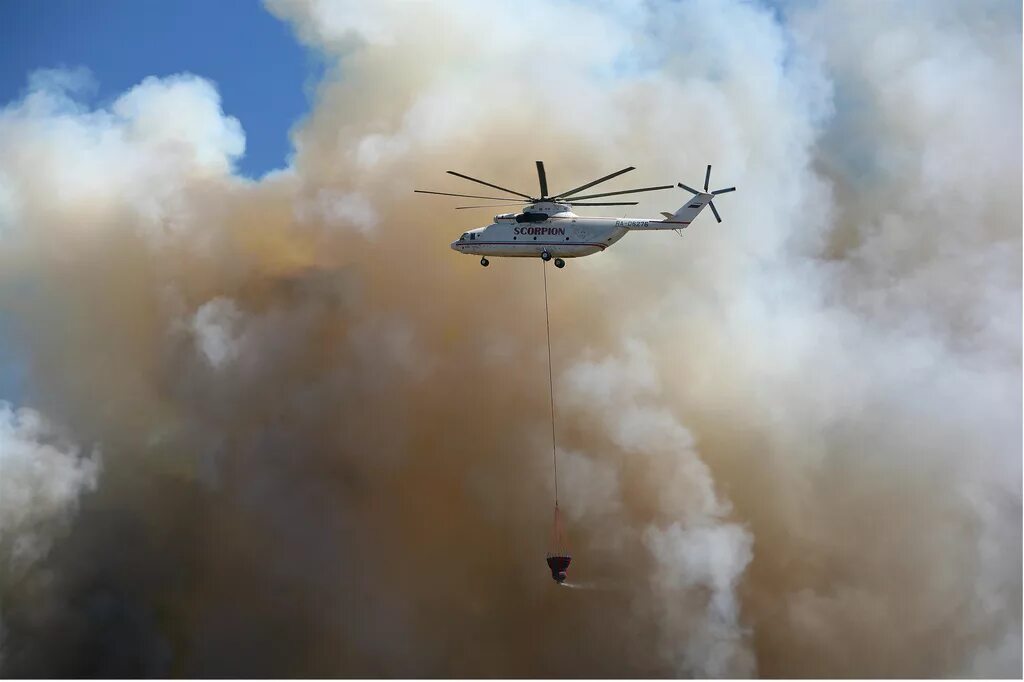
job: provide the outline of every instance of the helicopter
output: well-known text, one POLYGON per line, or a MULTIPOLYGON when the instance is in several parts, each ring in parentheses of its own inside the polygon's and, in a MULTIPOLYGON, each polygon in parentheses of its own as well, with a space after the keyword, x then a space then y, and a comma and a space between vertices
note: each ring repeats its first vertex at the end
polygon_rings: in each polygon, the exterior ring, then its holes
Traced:
POLYGON ((505 203, 456 207, 456 210, 485 208, 524 204, 522 211, 495 215, 491 224, 466 231, 449 246, 460 253, 480 256, 480 265, 489 266, 489 257, 539 257, 546 262, 553 259, 556 267, 564 268, 566 258, 578 258, 602 252, 617 242, 629 231, 675 230, 679 233, 693 222, 706 205, 710 207, 718 223, 723 222, 713 202, 715 196, 735 191, 735 186, 709 191, 711 168, 708 164, 702 192, 682 183, 592 194, 579 194, 583 191, 636 169, 630 166, 564 192, 549 194, 544 162, 536 161, 540 195, 533 196, 450 170, 448 174, 501 191, 514 196, 485 196, 414 189, 416 193, 511 202, 505 203), (630 206, 639 203, 635 201, 590 202, 585 200, 670 189, 677 186, 691 193, 693 197, 673 213, 662 212, 663 219, 636 219, 580 216, 571 211, 574 206, 630 206))

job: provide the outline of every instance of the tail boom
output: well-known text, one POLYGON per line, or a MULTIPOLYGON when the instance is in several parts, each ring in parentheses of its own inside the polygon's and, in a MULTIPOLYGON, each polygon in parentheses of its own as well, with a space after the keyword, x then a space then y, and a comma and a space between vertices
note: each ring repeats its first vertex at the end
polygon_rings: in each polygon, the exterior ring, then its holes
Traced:
POLYGON ((677 230, 686 228, 713 199, 713 195, 709 193, 701 193, 694 196, 685 204, 673 213, 663 212, 664 220, 650 220, 622 221, 624 227, 630 230, 677 230))

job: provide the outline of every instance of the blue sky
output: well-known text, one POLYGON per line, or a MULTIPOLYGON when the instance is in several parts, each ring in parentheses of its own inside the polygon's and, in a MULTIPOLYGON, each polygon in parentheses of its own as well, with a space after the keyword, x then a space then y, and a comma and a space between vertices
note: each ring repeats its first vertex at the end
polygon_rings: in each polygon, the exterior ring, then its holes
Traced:
MULTIPOLYGON (((38 69, 86 67, 92 73, 98 86, 93 104, 101 106, 150 75, 163 76, 188 71, 216 82, 225 112, 239 119, 246 133, 246 151, 237 168, 251 178, 285 165, 291 149, 287 131, 310 109, 309 93, 321 71, 321 62, 294 39, 289 26, 270 15, 257 0, 0 0, 0 101, 4 106, 24 94, 29 74, 38 69)), ((0 400, 19 402, 26 382, 24 365, 0 310, 0 400)))

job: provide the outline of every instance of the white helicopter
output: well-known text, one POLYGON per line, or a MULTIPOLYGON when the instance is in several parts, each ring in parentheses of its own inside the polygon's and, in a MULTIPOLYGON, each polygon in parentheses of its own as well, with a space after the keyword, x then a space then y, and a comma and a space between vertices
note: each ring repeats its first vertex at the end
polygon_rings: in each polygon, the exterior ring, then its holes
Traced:
MULTIPOLYGON (((686 228, 706 206, 710 206, 718 223, 722 220, 712 201, 715 196, 734 191, 735 187, 708 191, 711 167, 707 166, 703 192, 678 182, 678 186, 692 193, 694 197, 673 213, 662 212, 663 219, 635 219, 579 216, 571 211, 572 206, 620 206, 635 205, 639 202, 584 202, 580 200, 591 199, 674 188, 668 185, 576 196, 580 192, 635 169, 628 167, 562 193, 549 195, 543 161, 536 161, 541 196, 534 197, 453 171, 446 173, 517 196, 498 197, 419 190, 413 190, 418 193, 504 201, 525 205, 521 213, 504 213, 495 216, 492 224, 465 232, 450 246, 457 252, 481 256, 480 264, 486 268, 489 264, 488 257, 539 257, 545 261, 553 259, 557 268, 565 267, 565 258, 583 257, 603 251, 632 230, 680 230, 686 228)), ((486 208, 511 204, 491 204, 480 206, 460 206, 456 209, 486 208)))

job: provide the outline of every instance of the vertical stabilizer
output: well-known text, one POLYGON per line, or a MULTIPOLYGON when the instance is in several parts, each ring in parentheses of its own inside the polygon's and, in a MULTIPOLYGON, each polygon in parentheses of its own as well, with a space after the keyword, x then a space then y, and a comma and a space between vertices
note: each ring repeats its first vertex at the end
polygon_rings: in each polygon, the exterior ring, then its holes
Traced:
POLYGON ((671 229, 681 229, 687 227, 711 201, 714 197, 709 193, 698 193, 682 206, 673 214, 662 222, 671 229))

